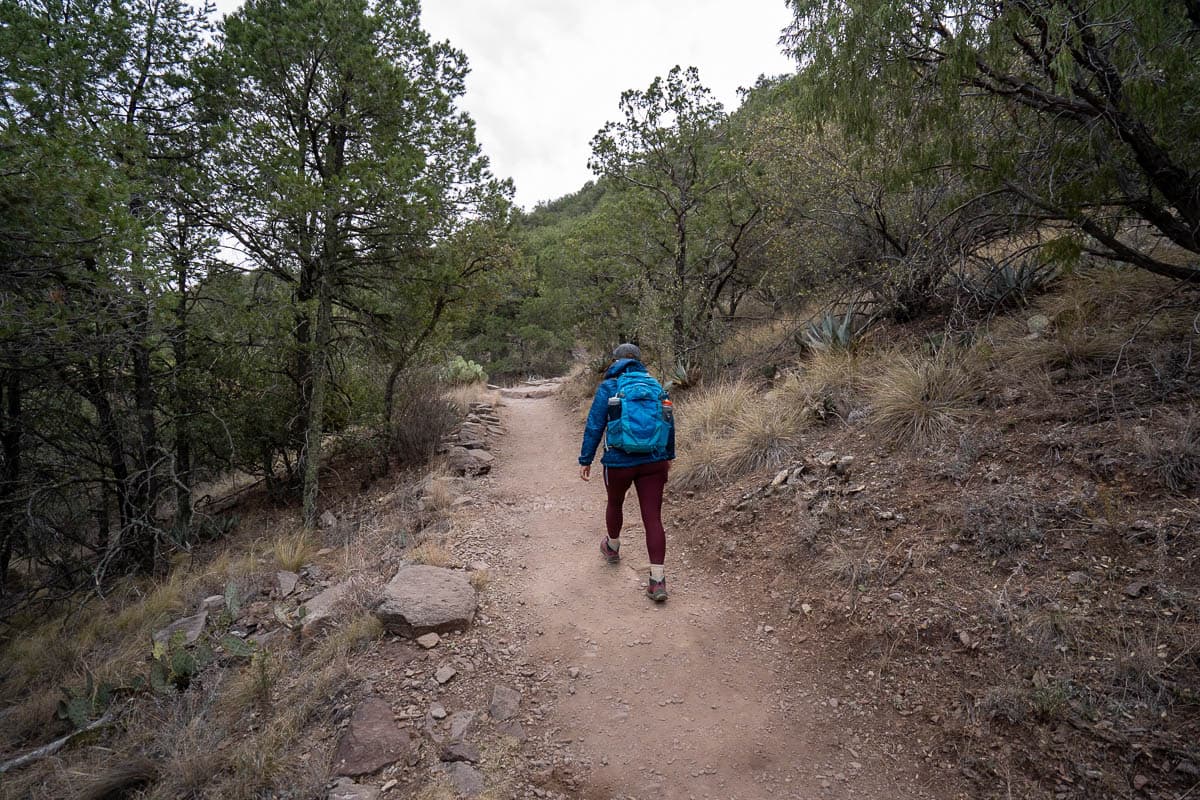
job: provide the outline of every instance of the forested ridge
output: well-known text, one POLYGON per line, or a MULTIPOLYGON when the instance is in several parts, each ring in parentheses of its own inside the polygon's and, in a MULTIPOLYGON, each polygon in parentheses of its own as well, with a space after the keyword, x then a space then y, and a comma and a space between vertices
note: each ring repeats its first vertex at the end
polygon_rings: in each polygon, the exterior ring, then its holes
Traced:
MULTIPOLYGON (((787 0, 793 21, 773 43, 795 57, 795 73, 757 78, 734 109, 717 102, 698 69, 682 65, 623 93, 590 143, 593 179, 569 195, 518 208, 509 176, 495 175, 461 106, 470 55, 424 32, 418 0, 249 0, 227 18, 184 0, 0 0, 0 613, 7 752, 34 745, 47 712, 77 731, 108 717, 116 697, 144 692, 145 639, 202 590, 224 592, 223 630, 238 626, 242 598, 270 596, 255 613, 300 640, 305 611, 284 607, 271 564, 317 588, 331 582, 314 553, 384 548, 330 569, 356 578, 410 560, 443 566, 454 526, 445 451, 501 425, 484 386, 566 375, 566 401, 585 405, 615 343, 633 341, 677 400, 680 446, 670 491, 698 532, 720 524, 720 565, 777 552, 790 577, 820 579, 835 620, 881 650, 878 682, 894 658, 928 680, 894 708, 934 686, 960 692, 952 709, 916 707, 954 746, 935 755, 998 798, 1002 781, 1053 796, 1188 796, 1196 770, 1196 492, 1200 485, 1200 107, 1200 8, 1194 0, 787 0), (1017 779, 979 754, 990 736, 1077 749, 1077 772, 1012 756, 1017 779), (857 599, 874 589, 899 607, 921 594, 938 597, 925 618, 872 618, 857 599), (1078 606, 1056 594, 1093 587, 1083 555, 1134 581, 1078 606), (957 575, 976 593, 966 598, 927 565, 979 556, 957 575), (864 460, 894 495, 873 498, 864 460), (52 631, 84 631, 69 647, 52 631)), ((211 635, 223 670, 243 669, 234 695, 266 716, 284 678, 305 697, 278 734, 254 733, 261 752, 284 752, 332 690, 333 677, 296 678, 268 652, 211 635)), ((272 796, 290 781, 285 757, 269 767, 229 760, 214 776, 130 779, 150 796, 220 796, 258 770, 243 796, 272 796)), ((354 589, 352 622, 303 657, 340 668, 383 634, 354 589)), ((204 659, 172 672, 179 649, 161 643, 150 658, 182 694, 204 659)), ((817 600, 787 606, 807 621, 817 600)))

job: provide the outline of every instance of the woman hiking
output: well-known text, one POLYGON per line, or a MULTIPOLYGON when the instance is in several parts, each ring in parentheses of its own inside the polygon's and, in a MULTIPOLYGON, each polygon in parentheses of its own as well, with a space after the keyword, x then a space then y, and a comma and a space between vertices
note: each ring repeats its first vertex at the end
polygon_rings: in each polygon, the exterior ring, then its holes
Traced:
POLYGON ((650 562, 650 576, 646 589, 647 595, 657 603, 667 599, 664 569, 666 542, 661 516, 662 499, 671 461, 675 458, 675 431, 671 403, 666 393, 641 362, 640 348, 625 342, 612 351, 614 360, 597 390, 588 415, 579 462, 581 479, 589 481, 593 459, 602 437, 606 438, 606 449, 601 459, 607 493, 606 521, 607 537, 600 542, 600 550, 607 563, 614 564, 619 561, 624 498, 631 484, 636 487, 650 562))

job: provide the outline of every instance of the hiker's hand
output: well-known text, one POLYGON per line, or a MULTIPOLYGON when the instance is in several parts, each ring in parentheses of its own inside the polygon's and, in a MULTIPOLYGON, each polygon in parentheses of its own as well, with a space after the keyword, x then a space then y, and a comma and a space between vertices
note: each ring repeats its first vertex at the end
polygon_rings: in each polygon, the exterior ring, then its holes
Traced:
POLYGON ((585 481, 589 481, 590 479, 591 465, 581 465, 580 470, 580 478, 585 481))

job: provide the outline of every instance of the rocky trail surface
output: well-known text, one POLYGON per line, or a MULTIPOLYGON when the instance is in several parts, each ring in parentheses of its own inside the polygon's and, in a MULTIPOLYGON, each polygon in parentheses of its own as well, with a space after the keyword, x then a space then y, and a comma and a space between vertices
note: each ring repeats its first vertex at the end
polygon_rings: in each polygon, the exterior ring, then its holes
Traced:
POLYGON ((642 592, 648 565, 634 492, 627 499, 621 564, 606 565, 597 551, 603 528, 604 488, 599 469, 583 484, 576 467, 580 426, 548 392, 508 392, 502 415, 508 433, 496 442, 491 472, 471 490, 477 500, 453 546, 461 558, 486 558, 494 575, 483 617, 525 677, 525 705, 538 713, 525 721, 538 729, 517 759, 543 768, 534 797, 655 798, 907 798, 948 796, 918 784, 911 765, 899 766, 895 756, 845 730, 837 721, 838 701, 823 679, 807 673, 814 646, 803 636, 787 641, 735 597, 736 570, 713 574, 680 541, 706 542, 705 537, 674 535, 667 498, 669 602, 653 605, 642 592))

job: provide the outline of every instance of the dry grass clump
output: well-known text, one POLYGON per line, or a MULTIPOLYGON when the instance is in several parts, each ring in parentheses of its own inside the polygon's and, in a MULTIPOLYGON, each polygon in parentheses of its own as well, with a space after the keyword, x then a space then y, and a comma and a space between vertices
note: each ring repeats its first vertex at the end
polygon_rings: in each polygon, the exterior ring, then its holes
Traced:
POLYGON ((458 482, 453 476, 449 475, 444 464, 429 474, 423 485, 422 499, 425 511, 438 517, 443 517, 449 514, 453 507, 453 503, 457 496, 456 489, 458 482))
POLYGON ((731 381, 707 387, 696 393, 690 394, 679 404, 677 418, 680 435, 691 441, 696 439, 717 437, 726 435, 734 429, 738 415, 744 408, 762 400, 752 385, 743 381, 731 381))
POLYGON ((761 398, 742 408, 735 418, 733 431, 725 441, 725 448, 721 460, 730 474, 743 474, 769 468, 776 468, 793 458, 798 450, 798 433, 801 427, 800 417, 792 410, 772 404, 761 398))
POLYGON ((769 396, 774 404, 787 407, 802 419, 824 421, 836 418, 845 419, 853 409, 862 405, 866 384, 867 358, 860 350, 832 349, 812 351, 798 372, 792 373, 779 383, 769 396))
POLYGON ((451 405, 464 414, 468 411, 472 403, 496 404, 499 399, 499 393, 494 390, 488 389, 486 382, 481 381, 473 383, 454 386, 445 390, 444 397, 451 405))
POLYGON ((751 385, 742 381, 730 381, 717 384, 686 394, 676 405, 677 440, 680 444, 677 461, 672 469, 671 482, 685 489, 697 489, 716 484, 725 479, 727 470, 728 440, 737 425, 737 420, 743 409, 761 400, 751 385))
POLYGON ((418 544, 409 550, 406 555, 409 561, 416 564, 421 564, 439 567, 450 567, 456 564, 456 559, 452 552, 440 542, 427 540, 418 544))
MULTIPOLYGON (((468 406, 457 407, 458 400, 452 400, 443 395, 444 388, 433 381, 418 375, 397 389, 391 418, 388 423, 388 453, 391 460, 403 467, 420 467, 430 462, 442 441, 456 429, 468 406)), ((463 402, 469 402, 469 386, 467 394, 462 397, 463 402)))
POLYGON ((314 557, 317 549, 309 534, 303 530, 295 533, 278 537, 273 544, 273 550, 276 561, 280 568, 287 571, 296 572, 314 557))
POLYGON ((1169 303, 1156 310, 1160 300, 1170 294, 1171 282, 1142 270, 1115 268, 1085 269, 1063 280, 1058 290, 1047 295, 1032 307, 999 322, 993 332, 997 342, 995 355, 1000 362, 1011 367, 1019 376, 1038 369, 1051 370, 1065 369, 1080 372, 1113 367, 1129 354, 1129 348, 1136 338, 1147 344, 1169 341, 1190 325, 1191 315, 1178 313, 1169 303), (1028 322, 1040 314, 1050 323, 1043 331, 1031 331, 1028 322))
MULTIPOLYGON (((322 751, 302 756, 295 745, 309 729, 326 726, 353 674, 345 654, 372 635, 368 624, 353 620, 330 635, 298 667, 289 671, 296 678, 290 682, 281 674, 269 693, 267 705, 239 705, 228 701, 228 694, 222 691, 212 724, 241 732, 251 730, 252 734, 234 739, 223 750, 224 768, 211 779, 206 796, 249 799, 269 794, 275 796, 284 787, 292 797, 322 796, 328 760, 322 751)), ((154 798, 173 796, 154 792, 154 798)), ((252 685, 258 678, 252 675, 247 680, 252 685)))
POLYGON ((677 460, 671 469, 670 482, 685 490, 699 489, 719 483, 723 480, 724 475, 721 463, 721 455, 723 443, 713 438, 702 437, 694 440, 688 440, 685 446, 679 448, 677 460))
POLYGON ((588 365, 580 364, 573 369, 565 378, 557 394, 571 409, 582 409, 585 414, 590 406, 590 402, 602 378, 602 374, 592 369, 588 365))
POLYGON ((798 432, 803 426, 800 416, 791 408, 760 393, 746 382, 734 381, 711 387, 686 399, 678 412, 680 449, 679 460, 673 470, 672 481, 686 489, 701 488, 745 473, 778 466, 795 456, 798 448, 798 432))
POLYGON ((716 359, 719 363, 732 365, 751 364, 768 356, 791 338, 790 323, 776 320, 767 320, 751 324, 744 324, 724 340, 716 350, 716 359))
POLYGON ((899 445, 919 446, 937 441, 969 419, 974 413, 973 400, 976 393, 976 383, 971 371, 958 354, 944 349, 932 358, 898 355, 875 381, 871 393, 873 412, 872 425, 886 441, 899 445))
POLYGON ((965 536, 972 538, 984 552, 993 557, 1010 556, 1033 544, 1041 542, 1044 537, 1044 524, 1038 507, 1028 502, 1028 492, 1026 488, 1015 484, 1003 484, 987 491, 976 493, 965 500, 962 511, 962 531, 965 536))
POLYGON ((3 733, 0 737, 0 746, 6 751, 33 741, 37 738, 46 736, 56 713, 59 701, 62 697, 61 690, 48 688, 34 691, 18 702, 5 708, 0 717, 0 729, 3 733))
POLYGON ((335 659, 347 656, 364 645, 378 640, 384 633, 383 623, 373 614, 368 611, 362 611, 331 630, 316 649, 314 657, 317 663, 325 663, 335 659))
POLYGON ((1175 493, 1181 493, 1200 485, 1200 415, 1193 409, 1187 415, 1177 414, 1170 415, 1164 430, 1160 430, 1153 435, 1144 431, 1138 438, 1143 462, 1159 479, 1166 488, 1175 493))
POLYGON ((485 569, 473 570, 468 578, 471 585, 477 592, 481 593, 491 584, 492 578, 489 570, 485 569))

